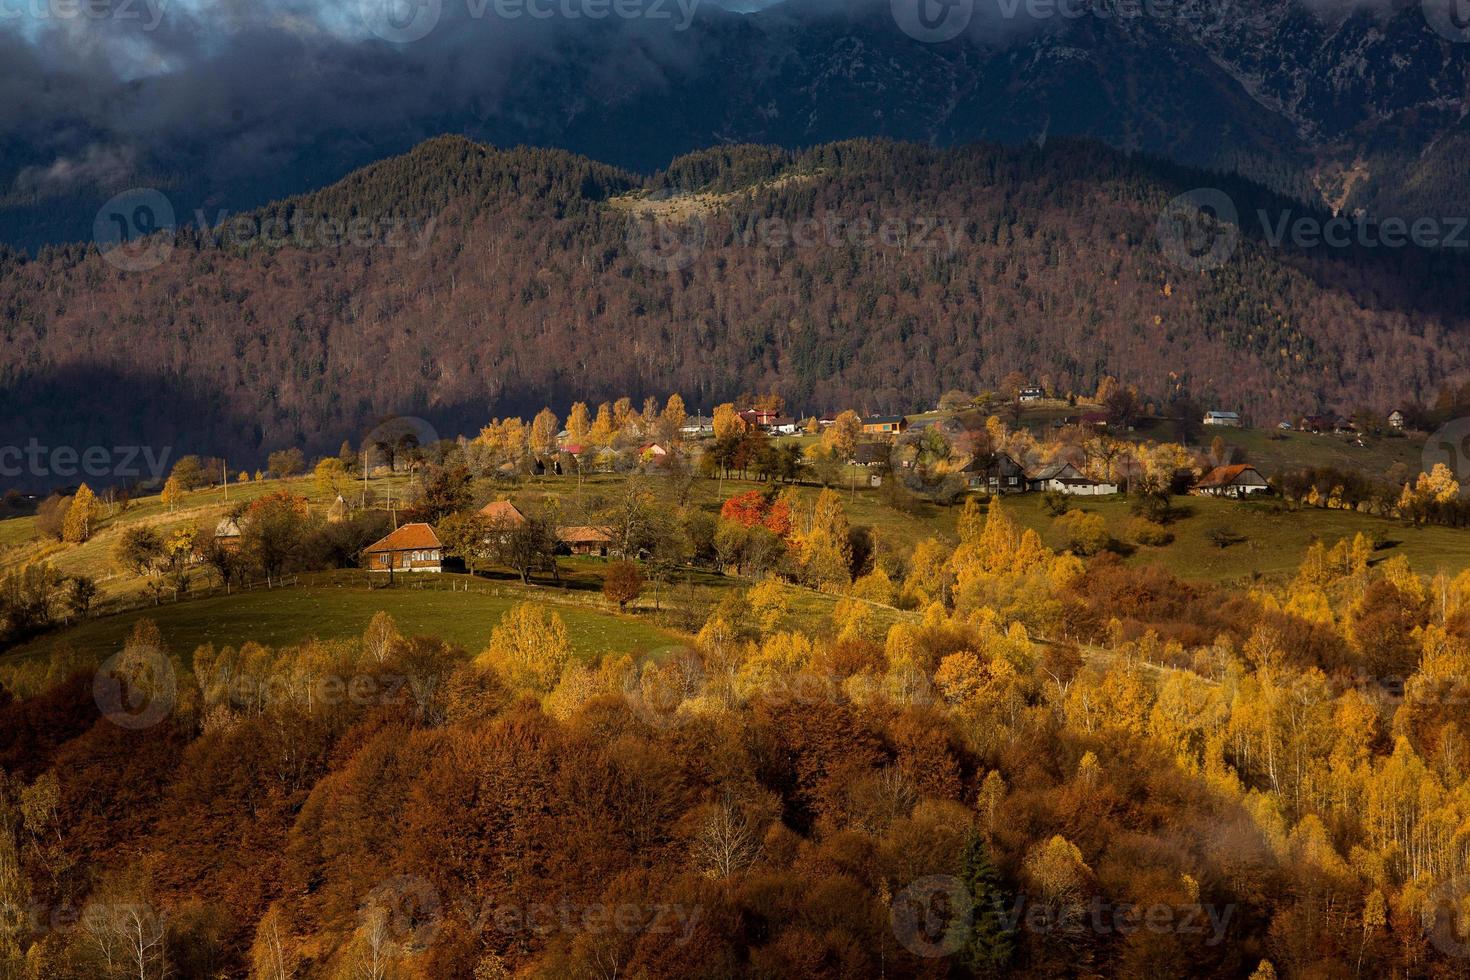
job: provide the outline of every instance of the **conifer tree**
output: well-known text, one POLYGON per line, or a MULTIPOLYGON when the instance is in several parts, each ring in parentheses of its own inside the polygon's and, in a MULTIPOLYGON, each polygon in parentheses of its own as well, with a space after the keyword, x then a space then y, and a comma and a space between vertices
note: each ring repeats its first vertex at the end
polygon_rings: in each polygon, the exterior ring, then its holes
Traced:
POLYGON ((961 879, 972 899, 972 917, 966 944, 961 954, 965 962, 978 977, 997 977, 1002 975, 1013 953, 1013 940, 1006 916, 1008 903, 997 871, 993 864, 984 840, 979 834, 971 834, 962 857, 961 879))

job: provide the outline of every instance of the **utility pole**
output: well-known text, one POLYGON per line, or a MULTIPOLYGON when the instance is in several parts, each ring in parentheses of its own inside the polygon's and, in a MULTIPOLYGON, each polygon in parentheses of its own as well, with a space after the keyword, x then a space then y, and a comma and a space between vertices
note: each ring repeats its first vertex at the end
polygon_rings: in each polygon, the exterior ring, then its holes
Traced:
POLYGON ((224 491, 224 499, 228 503, 228 468, 226 459, 221 459, 222 477, 222 483, 224 491))

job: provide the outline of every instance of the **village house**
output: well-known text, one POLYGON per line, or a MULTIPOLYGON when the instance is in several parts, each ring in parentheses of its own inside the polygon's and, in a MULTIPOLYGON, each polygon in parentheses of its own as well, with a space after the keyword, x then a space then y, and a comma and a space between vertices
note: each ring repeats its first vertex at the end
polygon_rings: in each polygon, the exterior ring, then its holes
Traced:
POLYGON ((1406 417, 1402 411, 1398 410, 1394 410, 1388 417, 1387 421, 1390 427, 1396 430, 1403 430, 1406 425, 1406 417))
POLYGON ((1229 411, 1214 410, 1206 412, 1203 421, 1204 426, 1215 426, 1241 428, 1243 424, 1241 417, 1237 412, 1229 411))
POLYGON ((1215 468, 1205 475, 1193 488, 1193 492, 1198 495, 1241 498, 1270 491, 1270 485, 1263 475, 1254 467, 1248 464, 1235 464, 1215 468))
POLYGON ((1023 403, 1027 403, 1036 402, 1044 399, 1045 395, 1044 389, 1036 385, 1030 385, 1020 389, 1018 396, 1019 400, 1023 403))
POLYGON ((971 490, 979 490, 988 494, 1023 493, 1029 489, 1024 469, 1005 453, 996 453, 989 456, 976 456, 960 471, 971 490))
POLYGON ((1069 462, 1061 461, 1034 470, 1027 475, 1029 489, 1035 492, 1057 492, 1069 495, 1092 496, 1118 494, 1119 484, 1095 480, 1089 477, 1069 462))
POLYGON ((736 413, 749 428, 767 431, 779 417, 778 413, 770 410, 760 409, 749 409, 736 413))
POLYGON ((684 424, 680 428, 680 434, 689 438, 700 438, 713 435, 714 429, 714 423, 712 417, 697 415, 686 419, 684 424))
POLYGON ((527 521, 525 515, 511 502, 507 500, 489 502, 478 511, 479 515, 491 522, 496 522, 514 525, 524 525, 527 521))
POLYGON ((214 532, 214 541, 222 550, 231 551, 238 551, 241 545, 242 533, 237 521, 232 518, 226 517, 219 521, 214 532))
POLYGON ((612 536, 607 528, 592 526, 564 526, 557 529, 557 540, 560 550, 567 554, 578 556, 597 556, 606 557, 613 542, 612 536))
POLYGON ((855 465, 867 467, 877 466, 888 462, 890 457, 890 451, 888 446, 880 443, 870 442, 865 442, 855 445, 853 461, 855 465))
POLYGON ((862 419, 862 430, 864 434, 895 435, 902 433, 909 427, 905 416, 898 415, 896 416, 870 416, 862 419))
POLYGON ((367 571, 378 572, 406 571, 411 572, 442 572, 442 545, 433 528, 428 523, 410 523, 401 527, 364 549, 364 563, 367 571))

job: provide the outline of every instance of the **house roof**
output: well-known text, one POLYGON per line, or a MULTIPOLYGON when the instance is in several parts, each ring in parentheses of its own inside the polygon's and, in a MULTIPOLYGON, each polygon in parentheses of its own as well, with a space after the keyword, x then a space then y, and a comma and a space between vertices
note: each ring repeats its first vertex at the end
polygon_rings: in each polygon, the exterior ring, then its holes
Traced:
POLYGON ((1235 485, 1247 472, 1254 473, 1263 484, 1266 480, 1252 464, 1235 464, 1227 466, 1217 467, 1208 473, 1197 483, 1195 487, 1205 489, 1235 485))
POLYGON ((479 510, 478 514, 492 521, 507 521, 512 523, 521 524, 527 522, 524 514, 509 501, 494 501, 487 504, 479 510))
POLYGON ((612 536, 608 529, 595 526, 565 526, 557 528, 557 539, 564 544, 600 544, 612 542, 612 536))
POLYGON ((900 423, 904 421, 905 416, 899 415, 887 415, 883 416, 872 416, 862 418, 862 425, 893 424, 900 423))
POLYGON ((242 536, 242 532, 236 521, 231 518, 227 517, 220 520, 217 525, 214 534, 214 538, 234 538, 242 536))
POLYGON ((1215 410, 1205 412, 1207 418, 1240 419, 1239 413, 1233 411, 1215 410))
POLYGON ((973 455, 959 472, 965 473, 988 472, 996 468, 1004 469, 1011 468, 1019 472, 1024 472, 1024 468, 1005 452, 997 452, 989 455, 981 454, 973 455))
POLYGON ((441 544, 433 528, 427 523, 407 523, 363 550, 367 553, 377 553, 440 548, 441 544))
POLYGON ((1084 480, 1088 478, 1071 463, 1066 461, 1057 461, 1041 467, 1028 474, 1028 478, 1034 480, 1044 480, 1061 479, 1084 480))
POLYGON ((855 447, 854 460, 861 465, 866 465, 882 461, 888 456, 888 447, 877 443, 860 443, 855 447))

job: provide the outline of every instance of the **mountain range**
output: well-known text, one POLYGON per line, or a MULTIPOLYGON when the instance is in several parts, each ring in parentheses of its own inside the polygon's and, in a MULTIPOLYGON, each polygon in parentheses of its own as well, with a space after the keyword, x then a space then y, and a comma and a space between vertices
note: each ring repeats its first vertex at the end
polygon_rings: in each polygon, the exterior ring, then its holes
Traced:
POLYGON ((1329 219, 1266 187, 1080 141, 949 149, 867 140, 830 144, 797 153, 776 147, 727 147, 677 158, 651 178, 559 150, 501 149, 444 136, 317 192, 270 205, 225 225, 160 234, 107 255, 88 245, 0 255, 0 446, 149 447, 154 454, 220 453, 248 468, 286 445, 331 452, 394 413, 421 418, 446 436, 549 405, 564 415, 572 401, 681 394, 692 411, 747 393, 780 391, 794 411, 910 412, 930 407, 943 391, 988 389, 1018 370, 1059 392, 1090 393, 1111 374, 1160 407, 1185 393, 1201 404, 1244 411, 1260 425, 1307 411, 1388 408, 1433 395, 1470 368, 1470 266, 1462 249, 1309 245, 1271 233, 1280 223, 1329 219), (1234 225, 1201 212, 1176 241, 1170 215, 1204 185, 1239 212, 1234 225))
POLYGON ((797 149, 845 139, 880 137, 949 147, 987 140, 1012 145, 1081 136, 1195 167, 1242 175, 1320 207, 1381 217, 1470 214, 1470 176, 1459 163, 1470 149, 1465 111, 1470 49, 1418 4, 1304 4, 1295 0, 1112 0, 976 0, 967 32, 944 43, 921 43, 899 29, 889 3, 788 0, 750 13, 699 5, 685 31, 673 20, 558 21, 533 34, 524 25, 470 20, 451 3, 435 31, 417 43, 397 45, 283 28, 278 17, 186 58, 175 40, 161 72, 100 77, 57 71, 11 38, 8 89, 25 111, 0 112, 0 241, 26 248, 90 238, 98 205, 120 190, 152 186, 171 198, 182 220, 236 212, 319 187, 440 133, 458 133, 479 142, 562 148, 647 175, 679 155, 721 145, 768 144, 797 149))

